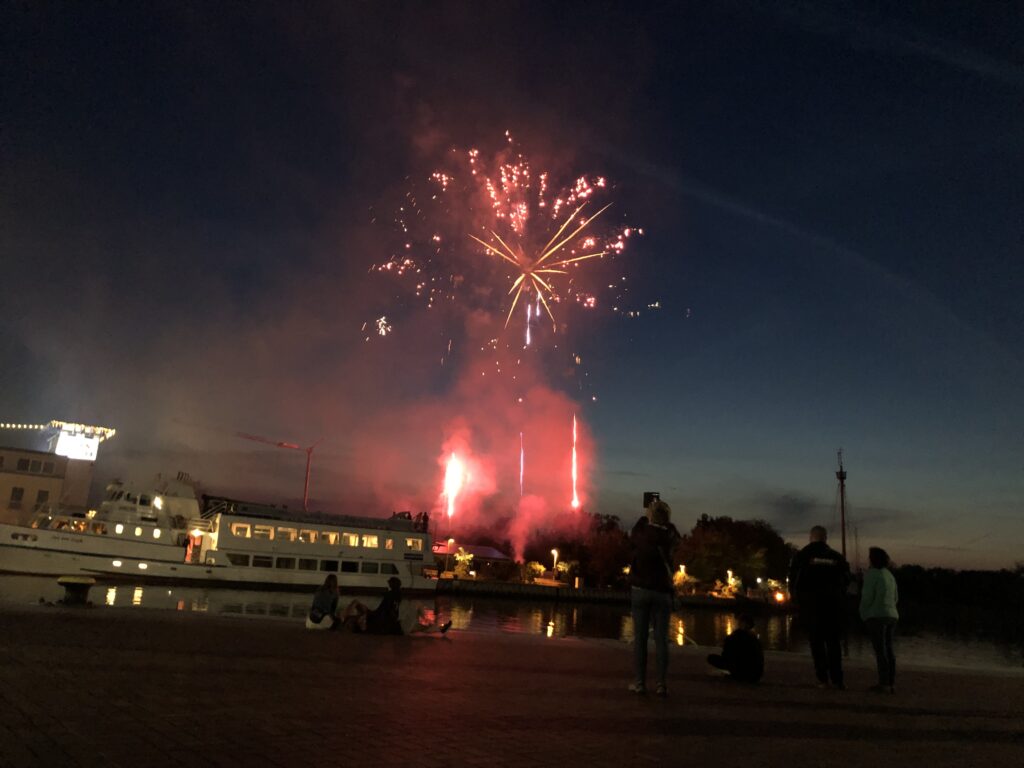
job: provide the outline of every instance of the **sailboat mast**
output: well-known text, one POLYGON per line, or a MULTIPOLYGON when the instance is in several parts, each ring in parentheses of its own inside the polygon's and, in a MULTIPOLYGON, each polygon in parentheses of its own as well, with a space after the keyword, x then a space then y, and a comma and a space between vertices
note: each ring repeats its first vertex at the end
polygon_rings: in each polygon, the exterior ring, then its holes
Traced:
POLYGON ((847 555, 847 549, 846 540, 847 536, 846 515, 846 509, 845 482, 847 474, 843 466, 842 449, 838 449, 838 469, 836 476, 839 482, 840 518, 841 532, 842 554, 845 559, 847 555))

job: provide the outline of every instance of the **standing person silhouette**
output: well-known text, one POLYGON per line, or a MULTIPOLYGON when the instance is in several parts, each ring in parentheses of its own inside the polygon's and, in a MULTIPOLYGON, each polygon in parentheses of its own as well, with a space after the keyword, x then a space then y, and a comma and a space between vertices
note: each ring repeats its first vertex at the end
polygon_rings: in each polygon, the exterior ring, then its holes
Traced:
POLYGON ((657 666, 656 671, 657 678, 656 695, 667 696, 668 628, 672 605, 673 590, 671 557, 673 549, 680 536, 669 520, 671 511, 667 503, 657 500, 650 509, 650 520, 645 516, 640 518, 630 534, 635 550, 629 573, 634 641, 634 665, 635 679, 628 689, 639 694, 646 693, 646 674, 649 630, 653 624, 657 666))
POLYGON ((893 645, 894 630, 899 618, 897 607, 898 597, 897 583, 890 569, 890 557, 882 548, 870 547, 869 552, 870 568, 865 572, 859 612, 868 629, 876 657, 878 683, 869 690, 894 694, 895 660, 893 645))
POLYGON ((814 525, 809 534, 810 543, 798 552, 792 561, 789 577, 789 589, 796 601, 800 616, 808 631, 809 642, 819 687, 845 689, 843 673, 841 640, 846 592, 850 579, 849 564, 842 555, 828 546, 826 528, 814 525))

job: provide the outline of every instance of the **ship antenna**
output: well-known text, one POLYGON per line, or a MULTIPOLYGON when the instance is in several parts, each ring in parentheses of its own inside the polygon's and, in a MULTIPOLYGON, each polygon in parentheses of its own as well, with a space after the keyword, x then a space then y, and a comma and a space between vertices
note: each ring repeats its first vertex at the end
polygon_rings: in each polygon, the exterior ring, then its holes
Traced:
POLYGON ((841 448, 838 451, 838 469, 836 476, 839 482, 840 522, 841 532, 842 554, 844 558, 847 556, 846 536, 846 506, 845 483, 847 475, 843 465, 843 452, 841 448))

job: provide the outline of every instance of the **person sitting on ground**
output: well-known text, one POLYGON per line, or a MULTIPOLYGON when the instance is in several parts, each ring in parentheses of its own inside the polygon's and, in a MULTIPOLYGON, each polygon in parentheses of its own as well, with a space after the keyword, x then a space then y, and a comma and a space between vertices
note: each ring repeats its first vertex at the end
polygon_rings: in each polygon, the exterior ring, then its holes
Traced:
POLYGON ((339 597, 337 578, 335 574, 329 574, 323 583, 314 594, 312 605, 307 618, 306 625, 308 629, 334 629, 339 625, 337 614, 337 606, 339 597))
POLYGON ((378 606, 374 609, 370 610, 366 617, 366 627, 368 632, 372 634, 385 634, 402 635, 403 631, 399 617, 399 611, 402 598, 401 591, 401 580, 397 577, 393 576, 388 579, 388 588, 378 606))
POLYGON ((340 626, 342 630, 357 634, 365 633, 367 630, 367 618, 370 612, 368 608, 357 599, 353 599, 346 607, 340 618, 340 626))
POLYGON ((743 682, 756 683, 762 678, 764 667, 764 657, 760 641, 753 631, 755 621, 748 615, 739 616, 739 627, 724 640, 722 654, 710 654, 707 659, 712 666, 728 672, 733 679, 743 682))

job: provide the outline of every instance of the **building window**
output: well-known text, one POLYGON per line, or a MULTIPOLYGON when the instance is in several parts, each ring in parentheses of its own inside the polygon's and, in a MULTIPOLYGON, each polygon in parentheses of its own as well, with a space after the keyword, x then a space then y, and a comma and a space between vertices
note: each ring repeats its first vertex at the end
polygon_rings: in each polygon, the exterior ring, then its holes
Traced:
POLYGON ((357 561, 343 561, 341 567, 341 571, 347 573, 357 573, 359 569, 359 565, 357 561))
POLYGON ((376 535, 362 534, 362 546, 368 548, 376 548, 379 546, 378 541, 378 536, 376 535))
POLYGON ((362 564, 361 572, 365 574, 375 574, 379 573, 379 564, 375 562, 365 562, 365 560, 362 564))
POLYGON ((342 539, 344 544, 349 547, 359 547, 359 535, 354 533, 346 532, 342 534, 342 539))
MULTIPOLYGON (((43 474, 53 474, 54 470, 54 462, 44 462, 42 468, 43 474)), ((2 458, 0 458, 0 467, 2 467, 2 458)))
POLYGON ((385 550, 394 550, 394 539, 388 536, 385 540, 385 550))
POLYGON ((38 460, 32 460, 30 466, 30 471, 34 473, 39 473, 41 470, 41 462, 38 460))
POLYGON ((299 541, 305 543, 316 543, 319 537, 318 531, 303 529, 299 531, 299 541))
POLYGON ((406 548, 412 551, 423 551, 423 540, 418 538, 406 538, 406 548))
POLYGON ((315 559, 310 559, 300 558, 298 561, 298 568, 301 570, 314 571, 318 570, 318 561, 315 559))
POLYGON ((22 458, 23 459, 18 459, 17 464, 17 471, 29 471, 29 460, 22 458))
POLYGON ((240 523, 236 522, 231 524, 230 529, 231 535, 242 538, 250 538, 251 534, 250 525, 247 523, 240 523))
POLYGON ((276 567, 279 569, 295 569, 296 563, 295 558, 289 557, 279 557, 276 561, 276 567))
POLYGON ((12 487, 9 504, 9 507, 13 509, 20 508, 21 506, 24 494, 24 488, 20 487, 12 487))
POLYGON ((382 563, 380 567, 380 572, 383 574, 398 574, 399 571, 395 564, 391 563, 382 563))
POLYGON ((49 498, 49 490, 40 490, 37 492, 36 505, 37 507, 41 507, 47 503, 49 498))
POLYGON ((295 542, 298 534, 296 528, 287 527, 277 527, 277 539, 290 542, 295 542))
POLYGON ((252 558, 252 567, 267 568, 273 567, 273 558, 269 556, 255 555, 252 558))
POLYGON ((320 570, 327 572, 338 572, 338 561, 334 560, 322 560, 320 564, 320 570))
POLYGON ((252 538, 257 539, 274 540, 274 530, 273 526, 265 525, 253 525, 253 531, 252 538))
POLYGON ((249 555, 245 554, 230 553, 226 553, 229 563, 236 566, 249 566, 249 555))

